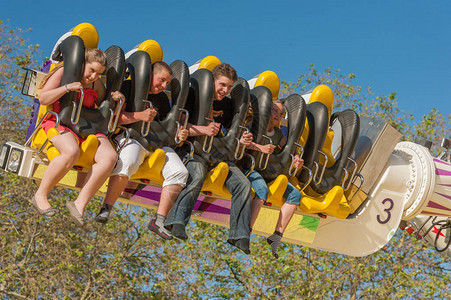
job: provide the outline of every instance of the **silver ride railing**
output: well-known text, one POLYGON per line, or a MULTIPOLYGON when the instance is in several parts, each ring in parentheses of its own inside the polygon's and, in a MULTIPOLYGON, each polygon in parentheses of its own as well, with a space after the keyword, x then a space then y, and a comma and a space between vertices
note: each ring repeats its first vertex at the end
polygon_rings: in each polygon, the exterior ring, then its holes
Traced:
MULTIPOLYGON (((55 124, 55 126, 56 130, 59 126, 60 122, 60 118, 58 114, 52 111, 47 111, 44 115, 43 117, 37 125, 32 133, 25 143, 24 146, 30 145, 31 147, 31 142, 33 138, 41 127, 42 122, 45 120, 48 115, 49 114, 50 114, 54 115, 56 119, 55 124)), ((39 154, 45 147, 49 141, 47 138, 46 140, 43 144, 38 151, 39 154)))
POLYGON ((71 114, 71 122, 74 126, 75 125, 78 123, 83 105, 84 97, 84 91, 82 88, 80 91, 80 98, 78 102, 72 101, 73 106, 71 114))
MULTIPOLYGON (((141 135, 144 137, 146 137, 148 134, 150 130, 150 123, 152 122, 148 122, 142 121, 141 131, 141 135)), ((142 100, 145 104, 145 109, 149 108, 152 109, 153 107, 153 105, 151 101, 146 100, 142 100)))
MULTIPOLYGON (((211 136, 205 135, 203 144, 203 148, 202 148, 205 153, 209 153, 211 150, 213 142, 214 136, 211 136)), ((210 123, 215 123, 215 121, 213 119, 209 118, 205 118, 206 120, 212 122, 210 123)))
MULTIPOLYGON (((266 169, 269 159, 269 158, 271 154, 267 153, 262 153, 262 155, 260 157, 259 164, 259 168, 262 170, 266 169)), ((262 137, 267 139, 269 140, 269 144, 273 145, 273 141, 272 140, 269 136, 265 135, 262 135, 262 137)))
MULTIPOLYGON (((295 176, 297 173, 299 169, 300 168, 296 167, 294 168, 295 159, 295 155, 291 154, 291 162, 288 173, 289 176, 295 176)), ((301 158, 303 157, 304 151, 304 147, 298 143, 295 142, 294 144, 298 147, 301 148, 301 152, 299 153, 298 154, 296 150, 296 152, 299 156, 301 158)))
MULTIPOLYGON (((235 160, 239 160, 243 157, 246 146, 241 144, 239 138, 235 138, 237 142, 237 146, 235 150, 234 156, 235 160)), ((239 128, 243 129, 244 130, 248 133, 250 132, 248 128, 240 125, 239 128)))
POLYGON ((108 125, 108 131, 109 133, 113 133, 116 130, 117 126, 120 116, 123 105, 125 101, 123 98, 124 97, 120 97, 118 106, 116 105, 114 113, 112 109, 110 109, 110 119, 108 125), (114 118, 114 122, 113 120, 114 118))

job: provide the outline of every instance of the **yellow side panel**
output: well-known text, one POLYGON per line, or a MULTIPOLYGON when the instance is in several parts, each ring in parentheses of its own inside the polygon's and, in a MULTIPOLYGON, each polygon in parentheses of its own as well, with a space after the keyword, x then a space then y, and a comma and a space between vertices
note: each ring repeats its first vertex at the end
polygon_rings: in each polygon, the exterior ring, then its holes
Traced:
POLYGON ((151 156, 144 160, 144 161, 140 166, 138 170, 135 174, 131 176, 131 179, 143 179, 152 181, 161 185, 163 184, 164 180, 162 173, 162 169, 164 165, 166 156, 164 150, 160 149, 156 149, 151 156))
POLYGON ((229 169, 227 164, 221 161, 216 167, 209 171, 207 175, 203 185, 201 191, 207 192, 211 192, 224 198, 231 199, 232 196, 225 185, 225 181, 227 177, 229 169))
POLYGON ((288 181, 288 180, 287 176, 283 175, 279 175, 275 180, 268 184, 268 190, 269 190, 267 202, 271 203, 272 205, 280 207, 284 204, 285 200, 284 201, 283 195, 285 192, 287 187, 288 181))
MULTIPOLYGON (((313 243, 316 233, 319 222, 320 219, 308 216, 304 216, 300 214, 294 214, 285 231, 282 241, 286 239, 291 240, 307 243, 313 243)), ((263 207, 260 211, 257 219, 253 227, 253 232, 260 232, 267 236, 273 233, 279 217, 279 210, 263 207)))

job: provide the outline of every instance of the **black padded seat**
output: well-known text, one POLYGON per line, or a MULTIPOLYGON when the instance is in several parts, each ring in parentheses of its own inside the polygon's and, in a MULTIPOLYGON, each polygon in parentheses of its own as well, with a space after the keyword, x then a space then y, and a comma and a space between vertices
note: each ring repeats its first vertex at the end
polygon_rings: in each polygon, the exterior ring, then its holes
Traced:
POLYGON ((240 138, 243 131, 242 126, 244 126, 245 119, 248 111, 249 103, 250 99, 249 86, 246 80, 242 78, 238 78, 234 84, 230 92, 233 108, 233 118, 231 122, 231 125, 227 132, 224 136, 214 136, 212 150, 208 153, 202 152, 201 156, 203 157, 213 165, 223 161, 235 161, 235 153, 239 143, 238 140, 240 138))
MULTIPOLYGON (((210 122, 208 119, 210 118, 212 108, 214 91, 214 80, 211 72, 207 69, 200 69, 191 74, 190 80, 191 86, 189 92, 189 97, 192 104, 191 112, 189 110, 189 123, 195 125, 204 126, 208 126, 210 122)), ((211 138, 207 136, 195 136, 190 139, 193 143, 195 153, 201 156, 204 154, 203 147, 205 140, 211 138)))
MULTIPOLYGON (((80 118, 76 124, 72 124, 71 117, 73 106, 72 102, 78 103, 78 92, 71 92, 62 96, 59 101, 61 107, 60 116, 61 124, 68 127, 82 138, 86 139, 89 135, 99 133, 108 134, 108 125, 115 106, 117 102, 111 98, 111 92, 120 89, 125 71, 125 58, 123 50, 117 46, 111 46, 105 51, 107 58, 107 65, 105 73, 107 78, 106 94, 106 98, 97 109, 91 109, 84 107, 81 108, 80 118)), ((60 44, 58 53, 62 56, 64 63, 64 68, 61 86, 72 82, 81 81, 85 55, 85 49, 83 41, 79 36, 70 36, 60 44)))
MULTIPOLYGON (((271 116, 272 104, 273 103, 271 91, 265 86, 259 86, 251 90, 250 95, 250 100, 252 111, 251 119, 250 124, 247 125, 253 135, 253 141, 258 144, 263 145, 269 143, 269 140, 262 135, 266 135, 271 116)), ((259 162, 263 159, 264 160, 266 155, 259 151, 251 150, 247 150, 248 153, 255 158, 256 165, 254 169, 257 171, 261 170, 259 162)), ((248 160, 248 158, 244 157, 243 160, 248 160)))
POLYGON ((332 187, 342 184, 344 170, 347 166, 349 161, 348 159, 353 153, 357 144, 360 131, 360 119, 356 112, 350 109, 348 109, 341 112, 337 112, 332 115, 330 121, 331 125, 336 119, 340 123, 342 135, 341 136, 341 149, 339 158, 335 161, 334 165, 325 169, 322 181, 318 184, 310 184, 310 186, 316 193, 323 194, 329 191, 332 187))
MULTIPOLYGON (((165 146, 171 147, 176 145, 177 123, 180 119, 181 114, 181 110, 185 105, 189 90, 189 83, 190 79, 188 67, 185 62, 176 59, 170 66, 173 73, 172 79, 168 88, 171 93, 171 99, 168 98, 167 94, 163 92, 152 97, 161 97, 160 101, 172 102, 171 110, 163 120, 155 120, 148 124, 150 129, 147 135, 143 136, 142 131, 144 125, 145 129, 147 125, 143 122, 136 122, 125 126, 129 128, 131 137, 137 140, 141 145, 147 149, 156 149, 165 146)), ((143 51, 137 51, 130 56, 127 60, 127 65, 131 80, 131 90, 127 105, 126 111, 131 112, 137 112, 145 110, 147 104, 143 101, 148 99, 150 84, 152 79, 151 62, 149 54, 143 51)))
POLYGON ((286 110, 288 115, 287 138, 286 146, 278 153, 270 155, 266 169, 259 171, 263 178, 268 182, 273 180, 280 174, 288 175, 292 159, 292 155, 296 155, 298 146, 296 144, 298 143, 305 125, 306 113, 306 105, 304 100, 299 94, 293 94, 281 100, 281 101, 286 110))
MULTIPOLYGON (((318 163, 319 157, 319 152, 323 147, 328 129, 329 125, 329 120, 328 109, 323 103, 319 102, 314 102, 307 105, 306 115, 309 131, 307 139, 304 148, 304 153, 303 157, 304 161, 304 166, 309 169, 314 171, 313 167, 315 162, 318 163)), ((309 181, 309 175, 307 170, 303 169, 297 176, 297 178, 300 182, 305 183, 309 181)), ((318 174, 320 171, 318 169, 318 174)))

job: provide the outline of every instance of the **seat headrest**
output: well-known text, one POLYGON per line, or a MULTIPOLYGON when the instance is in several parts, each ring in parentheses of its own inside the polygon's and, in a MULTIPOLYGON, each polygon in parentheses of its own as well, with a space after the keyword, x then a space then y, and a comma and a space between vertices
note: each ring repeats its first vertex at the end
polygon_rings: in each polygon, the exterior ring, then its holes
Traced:
POLYGON ((199 69, 207 69, 211 71, 215 68, 214 67, 222 63, 221 62, 216 56, 208 56, 206 57, 200 61, 198 68, 199 69))
POLYGON ((148 53, 151 59, 152 64, 153 63, 157 61, 162 61, 163 59, 163 52, 162 48, 158 42, 154 40, 146 40, 139 45, 137 49, 139 52, 139 50, 144 51, 148 53))
POLYGON ((72 29, 72 35, 74 35, 78 36, 83 40, 85 47, 93 49, 98 47, 99 39, 99 35, 97 29, 92 24, 88 23, 81 23, 72 29))
POLYGON ((323 103, 326 107, 328 111, 328 112, 329 119, 332 113, 333 108, 334 98, 333 91, 326 85, 318 85, 312 92, 309 100, 308 103, 319 102, 323 103))
POLYGON ((274 100, 278 99, 280 88, 280 80, 278 76, 275 72, 268 70, 263 72, 259 75, 257 79, 254 87, 263 86, 267 87, 271 92, 272 98, 274 100))

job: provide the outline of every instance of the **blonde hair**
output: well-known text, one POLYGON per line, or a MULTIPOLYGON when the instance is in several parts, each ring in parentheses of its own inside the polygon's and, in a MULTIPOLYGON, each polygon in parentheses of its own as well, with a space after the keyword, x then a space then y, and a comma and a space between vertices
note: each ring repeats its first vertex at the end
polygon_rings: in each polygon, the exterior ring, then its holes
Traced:
MULTIPOLYGON (((85 48, 85 64, 88 63, 96 62, 100 64, 105 67, 107 66, 107 61, 106 54, 100 49, 95 49, 85 48)), ((44 77, 39 86, 39 89, 42 89, 44 87, 48 80, 56 71, 64 66, 64 62, 60 62, 44 77)))

